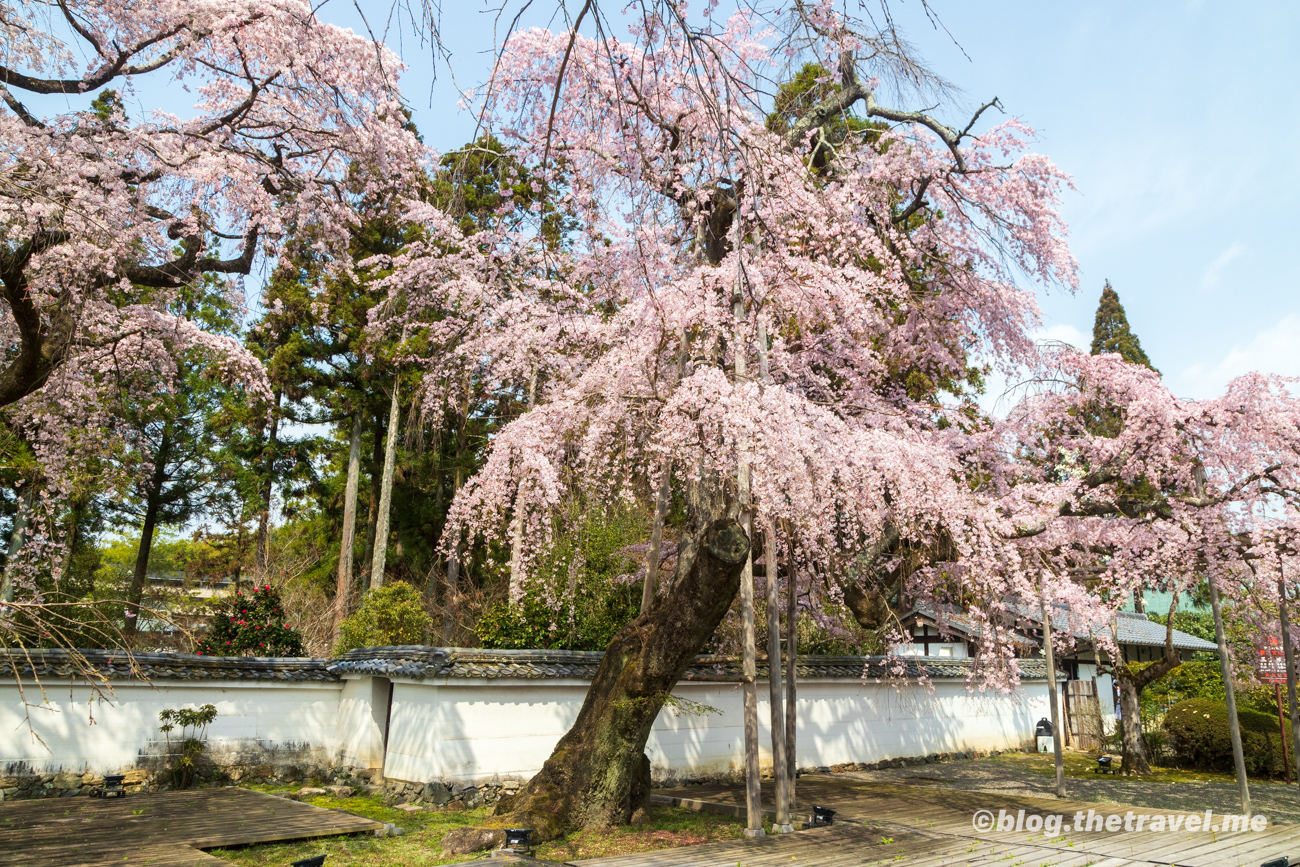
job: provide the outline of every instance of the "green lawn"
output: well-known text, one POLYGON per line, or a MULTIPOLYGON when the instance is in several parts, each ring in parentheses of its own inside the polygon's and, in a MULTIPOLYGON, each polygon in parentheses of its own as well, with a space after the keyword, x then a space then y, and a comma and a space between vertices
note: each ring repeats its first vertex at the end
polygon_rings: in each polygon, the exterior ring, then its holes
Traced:
MULTIPOLYGON (((448 831, 461 826, 507 827, 507 823, 490 818, 488 806, 465 812, 425 811, 405 811, 384 805, 379 797, 336 798, 328 796, 304 799, 305 803, 336 809, 396 825, 404 830, 404 836, 380 838, 366 835, 320 838, 311 840, 212 850, 212 854, 238 865, 278 867, 308 856, 328 853, 327 867, 421 867, 483 858, 484 852, 449 858, 441 857, 440 841, 448 831)), ((585 831, 537 847, 536 857, 561 861, 639 852, 741 838, 744 822, 736 818, 667 807, 652 807, 650 823, 597 831, 585 831)), ((289 791, 283 787, 256 786, 261 791, 289 791)))

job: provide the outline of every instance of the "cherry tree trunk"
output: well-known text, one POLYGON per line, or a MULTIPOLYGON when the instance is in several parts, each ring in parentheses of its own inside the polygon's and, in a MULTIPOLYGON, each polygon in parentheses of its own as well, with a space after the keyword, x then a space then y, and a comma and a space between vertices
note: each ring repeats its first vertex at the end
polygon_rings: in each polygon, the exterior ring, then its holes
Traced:
POLYGON ((1140 696, 1147 687, 1181 665, 1181 655, 1173 647, 1173 624, 1178 600, 1175 594, 1167 615, 1165 656, 1141 669, 1135 669, 1121 659, 1113 665, 1113 675, 1120 691, 1122 770, 1125 775, 1146 775, 1153 772, 1146 754, 1141 719, 1140 696))
POLYGON ((575 724, 558 744, 540 772, 515 796, 501 799, 495 811, 521 826, 532 828, 537 838, 546 841, 577 829, 608 827, 629 823, 635 810, 649 803, 649 760, 643 753, 650 730, 665 700, 728 611, 740 585, 740 574, 750 552, 750 542, 733 512, 722 500, 719 486, 713 483, 713 495, 689 510, 690 528, 683 533, 675 578, 649 609, 621 629, 606 650, 575 724))
POLYGON ((1140 717, 1140 693, 1133 678, 1123 673, 1124 667, 1116 667, 1115 677, 1119 687, 1121 711, 1122 755, 1122 770, 1125 775, 1151 775, 1152 770, 1146 755, 1140 717))
POLYGON ((1153 773, 1146 753, 1140 714, 1140 696, 1145 689, 1181 664, 1181 656, 1171 648, 1165 657, 1134 673, 1126 664, 1115 666, 1114 676, 1120 691, 1121 713, 1122 761, 1123 772, 1127 775, 1144 775, 1153 773))

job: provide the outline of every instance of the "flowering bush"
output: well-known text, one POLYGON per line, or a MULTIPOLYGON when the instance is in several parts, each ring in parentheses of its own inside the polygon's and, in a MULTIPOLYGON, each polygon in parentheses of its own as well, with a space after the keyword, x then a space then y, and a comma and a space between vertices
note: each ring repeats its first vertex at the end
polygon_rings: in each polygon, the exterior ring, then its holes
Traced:
POLYGON ((248 591, 237 590, 234 594, 217 601, 210 619, 206 637, 194 650, 198 655, 225 656, 304 656, 301 634, 285 621, 285 615, 278 592, 268 584, 248 591))

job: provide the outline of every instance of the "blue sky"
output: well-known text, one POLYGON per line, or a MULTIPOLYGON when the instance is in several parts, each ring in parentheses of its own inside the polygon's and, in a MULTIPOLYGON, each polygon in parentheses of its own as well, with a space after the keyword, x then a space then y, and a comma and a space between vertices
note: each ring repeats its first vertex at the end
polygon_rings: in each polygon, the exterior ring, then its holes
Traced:
MULTIPOLYGON (((1039 130, 1038 148, 1074 177, 1077 190, 1066 195, 1063 210, 1081 269, 1079 294, 1045 293, 1043 335, 1087 348, 1097 299, 1106 278, 1116 287, 1145 349, 1177 395, 1212 397, 1234 376, 1253 370, 1300 376, 1300 283, 1294 262, 1300 239, 1293 207, 1300 195, 1300 115, 1293 89, 1300 74, 1300 3, 1114 2, 1063 3, 1022 0, 929 0, 961 47, 927 20, 917 0, 890 0, 897 20, 935 70, 964 90, 960 100, 937 111, 946 122, 963 125, 971 108, 996 95, 1008 112, 1039 130)), ((402 87, 428 144, 443 150, 459 146, 474 134, 473 119, 457 109, 458 94, 444 65, 434 85, 432 49, 388 23, 391 0, 357 0, 376 35, 384 35, 410 66, 402 87)), ((467 88, 484 81, 491 66, 495 0, 447 0, 441 24, 457 84, 467 88)), ((184 114, 187 93, 146 83, 137 98, 184 114)), ((318 12, 324 19, 367 31, 351 0, 329 0, 318 12)), ((525 23, 560 26, 565 23, 534 17, 525 23)))
MULTIPOLYGON (((1039 130, 1039 148, 1073 176, 1078 191, 1068 194, 1063 208, 1081 270, 1080 292, 1072 297, 1058 292, 1043 296, 1044 335, 1088 347, 1097 299, 1106 278, 1113 283, 1146 350, 1175 392, 1186 397, 1212 397, 1233 376, 1255 369, 1300 376, 1300 295, 1294 257, 1300 246, 1293 206, 1300 193, 1299 115, 1294 90, 1300 67, 1300 3, 1116 2, 1066 3, 930 0, 961 48, 927 21, 917 0, 893 0, 897 19, 936 71, 963 89, 963 104, 941 108, 943 119, 956 123, 970 107, 997 95, 1007 111, 1039 130)), ((410 68, 403 87, 427 142, 446 150, 469 138, 473 123, 455 108, 455 93, 444 67, 431 90, 432 59, 408 37, 400 48, 410 68)), ((478 0, 444 4, 443 26, 458 84, 471 86, 485 77, 490 59, 493 17, 478 0)), ((324 17, 355 26, 352 5, 336 0, 323 8, 324 17)))
POLYGON ((1008 111, 1040 130, 1040 149, 1074 177, 1077 190, 1064 203, 1073 249, 1082 269, 1078 296, 1047 296, 1043 301, 1047 333, 1086 346, 1103 280, 1111 280, 1145 349, 1176 394, 1191 397, 1214 396, 1231 377, 1255 369, 1300 376, 1300 287, 1294 263, 1298 233, 1293 206, 1300 190, 1295 83, 1300 67, 1300 3, 1046 3, 933 1, 968 57, 916 15, 907 15, 910 35, 941 74, 963 87, 970 101, 999 96, 1008 111))

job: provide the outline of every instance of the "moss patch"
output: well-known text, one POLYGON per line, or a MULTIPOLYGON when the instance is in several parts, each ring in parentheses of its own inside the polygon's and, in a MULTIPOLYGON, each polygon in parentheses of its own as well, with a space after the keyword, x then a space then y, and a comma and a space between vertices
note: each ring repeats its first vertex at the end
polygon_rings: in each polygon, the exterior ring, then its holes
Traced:
MULTIPOLYGON (((363 796, 344 798, 324 796, 303 799, 304 803, 339 810, 396 825, 404 830, 403 836, 381 838, 368 835, 323 838, 211 850, 215 856, 245 867, 277 867, 312 855, 327 854, 329 867, 419 867, 474 860, 485 856, 482 852, 443 859, 440 844, 443 836, 452 829, 469 825, 481 827, 507 827, 509 822, 489 816, 489 806, 463 812, 425 810, 407 811, 385 805, 379 797, 363 796)), ((537 847, 537 857, 559 861, 636 853, 741 838, 744 822, 736 818, 667 807, 652 807, 650 822, 641 825, 580 832, 537 847)), ((274 792, 296 791, 282 786, 250 786, 261 791, 274 792)))

